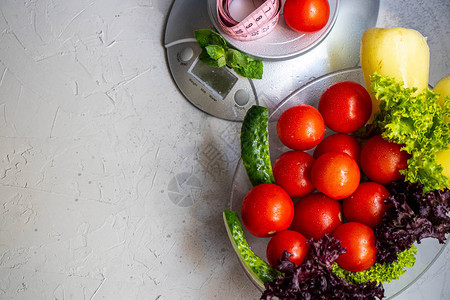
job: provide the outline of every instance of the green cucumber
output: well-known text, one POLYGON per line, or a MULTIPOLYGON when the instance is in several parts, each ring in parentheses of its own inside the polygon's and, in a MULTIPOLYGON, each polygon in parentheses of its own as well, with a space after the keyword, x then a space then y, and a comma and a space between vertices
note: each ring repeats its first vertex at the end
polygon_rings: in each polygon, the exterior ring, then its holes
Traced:
POLYGON ((241 157, 249 179, 253 186, 263 183, 274 183, 275 181, 273 175, 271 162, 270 160, 268 132, 268 109, 264 107, 256 105, 254 105, 247 111, 242 124, 240 139, 241 145, 241 157))
POLYGON ((242 225, 237 213, 233 211, 225 210, 223 216, 228 235, 232 245, 240 261, 247 271, 253 281, 263 289, 264 289, 264 282, 272 281, 277 277, 281 276, 281 272, 271 266, 252 251, 244 236, 242 225))

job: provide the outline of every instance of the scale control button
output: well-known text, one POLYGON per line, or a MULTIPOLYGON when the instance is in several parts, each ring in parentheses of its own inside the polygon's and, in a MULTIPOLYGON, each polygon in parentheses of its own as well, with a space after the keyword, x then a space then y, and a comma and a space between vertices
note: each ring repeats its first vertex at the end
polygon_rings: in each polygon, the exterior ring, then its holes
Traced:
POLYGON ((180 56, 181 61, 186 62, 187 62, 193 57, 194 53, 193 49, 190 47, 186 47, 181 50, 180 54, 179 58, 180 56))
POLYGON ((247 104, 249 100, 249 95, 248 91, 247 91, 243 89, 238 89, 234 95, 234 99, 237 104, 241 106, 243 106, 247 104))

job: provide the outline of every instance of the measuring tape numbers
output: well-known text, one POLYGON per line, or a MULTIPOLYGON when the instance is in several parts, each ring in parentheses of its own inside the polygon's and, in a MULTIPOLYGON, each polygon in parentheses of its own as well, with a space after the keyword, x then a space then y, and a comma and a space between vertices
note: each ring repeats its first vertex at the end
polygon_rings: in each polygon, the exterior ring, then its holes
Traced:
POLYGON ((217 0, 217 15, 219 23, 225 33, 236 40, 247 41, 258 39, 270 33, 275 27, 278 22, 282 4, 281 0, 267 0, 257 8, 248 16, 243 21, 239 22, 232 18, 229 12, 229 7, 233 0, 217 0))

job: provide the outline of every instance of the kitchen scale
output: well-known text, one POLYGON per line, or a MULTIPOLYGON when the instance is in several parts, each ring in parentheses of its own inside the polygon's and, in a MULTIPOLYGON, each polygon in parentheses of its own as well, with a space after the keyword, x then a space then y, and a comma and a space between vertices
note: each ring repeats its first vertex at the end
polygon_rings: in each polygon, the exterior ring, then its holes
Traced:
POLYGON ((263 38, 252 41, 237 41, 225 34, 218 23, 216 8, 216 0, 175 0, 167 20, 164 40, 169 68, 175 82, 182 93, 194 106, 207 113, 216 117, 232 121, 242 121, 248 109, 253 105, 261 105, 272 109, 284 98, 313 79, 334 71, 359 65, 360 38, 366 29, 375 26, 378 16, 379 0, 330 0, 330 19, 323 30, 312 35, 303 35, 288 29, 281 14, 279 22, 273 31, 263 38), (255 58, 263 60, 263 79, 250 79, 240 76, 228 67, 216 68, 205 65, 198 58, 201 50, 194 37, 194 31, 199 29, 213 29, 219 32, 231 46, 255 58))

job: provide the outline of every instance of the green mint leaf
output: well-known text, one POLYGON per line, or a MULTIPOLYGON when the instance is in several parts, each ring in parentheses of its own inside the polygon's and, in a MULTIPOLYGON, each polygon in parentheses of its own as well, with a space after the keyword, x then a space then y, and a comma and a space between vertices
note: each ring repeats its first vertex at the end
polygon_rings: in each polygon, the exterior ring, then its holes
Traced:
POLYGON ((211 31, 210 39, 210 43, 216 45, 222 46, 223 47, 227 47, 227 44, 225 40, 221 35, 214 31, 211 31))
POLYGON ((225 40, 221 35, 216 32, 212 30, 206 29, 195 30, 194 33, 195 37, 199 45, 203 48, 209 45, 216 45, 224 47, 228 46, 227 45, 225 40))
POLYGON ((253 59, 248 57, 243 53, 235 49, 228 47, 224 38, 218 33, 212 30, 206 29, 202 29, 194 31, 195 38, 202 49, 199 59, 206 64, 213 67, 222 67, 226 65, 233 68, 236 73, 247 78, 260 79, 262 78, 263 70, 263 66, 262 61, 253 59))
POLYGON ((239 66, 232 68, 236 71, 235 72, 245 77, 255 79, 262 79, 263 70, 263 66, 262 61, 249 58, 248 57, 247 64, 244 66, 239 66))
POLYGON ((246 55, 239 51, 234 49, 229 48, 227 51, 227 64, 231 67, 233 68, 238 67, 242 67, 247 65, 248 61, 248 59, 246 55))
POLYGON ((217 63, 218 67, 222 67, 226 65, 226 60, 225 56, 220 57, 218 60, 217 58, 217 63))
POLYGON ((199 56, 199 59, 204 63, 207 65, 214 67, 220 67, 218 61, 210 57, 210 56, 206 50, 207 49, 203 49, 203 50, 199 56))
POLYGON ((210 35, 209 30, 198 30, 194 31, 194 34, 198 44, 202 48, 206 47, 209 43, 209 37, 210 35))
POLYGON ((207 52, 212 59, 217 60, 225 56, 225 50, 223 47, 216 45, 209 45, 205 47, 205 48, 207 52))

